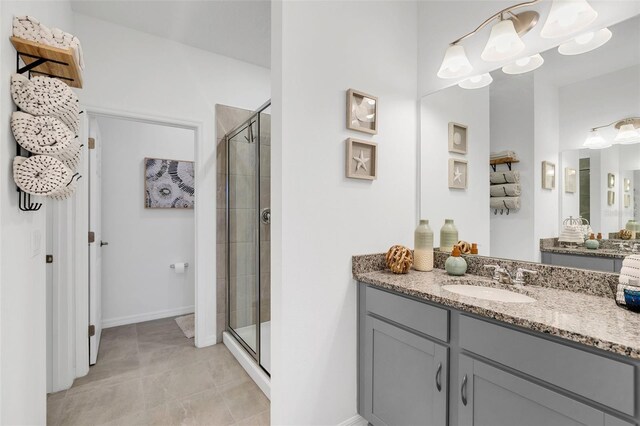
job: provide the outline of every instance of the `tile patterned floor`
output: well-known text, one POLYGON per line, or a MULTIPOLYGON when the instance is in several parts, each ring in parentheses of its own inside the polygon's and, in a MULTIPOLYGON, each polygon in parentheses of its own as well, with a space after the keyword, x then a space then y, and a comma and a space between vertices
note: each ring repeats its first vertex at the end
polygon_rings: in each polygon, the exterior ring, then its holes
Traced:
POLYGON ((199 350, 193 346, 193 339, 185 338, 172 317, 148 322, 112 328, 103 330, 97 365, 91 367, 88 376, 76 379, 71 389, 48 395, 48 426, 83 425, 113 425, 126 426, 149 425, 242 425, 261 426, 270 424, 270 404, 268 400, 225 347, 221 344, 199 350))

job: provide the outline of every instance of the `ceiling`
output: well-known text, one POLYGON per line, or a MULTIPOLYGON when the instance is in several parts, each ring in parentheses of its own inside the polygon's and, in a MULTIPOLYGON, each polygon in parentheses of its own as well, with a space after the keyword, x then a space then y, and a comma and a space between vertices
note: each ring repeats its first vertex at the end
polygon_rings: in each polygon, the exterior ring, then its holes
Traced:
POLYGON ((157 36, 165 38, 208 51, 264 67, 270 68, 270 51, 271 5, 270 0, 240 0, 154 1, 72 0, 72 9, 76 12, 157 36))

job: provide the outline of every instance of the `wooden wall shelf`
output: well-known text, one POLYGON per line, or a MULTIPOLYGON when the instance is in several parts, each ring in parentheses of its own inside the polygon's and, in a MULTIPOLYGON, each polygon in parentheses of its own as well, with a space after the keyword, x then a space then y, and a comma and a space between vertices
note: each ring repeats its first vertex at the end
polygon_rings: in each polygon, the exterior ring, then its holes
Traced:
POLYGON ((490 165, 506 164, 511 163, 518 163, 519 161, 520 160, 516 159, 510 157, 507 157, 498 159, 492 160, 490 160, 490 165))
POLYGON ((9 38, 25 65, 22 72, 30 71, 33 74, 46 76, 60 79, 70 86, 77 88, 82 88, 82 78, 81 71, 75 59, 74 53, 72 49, 63 49, 50 46, 15 37, 9 38))

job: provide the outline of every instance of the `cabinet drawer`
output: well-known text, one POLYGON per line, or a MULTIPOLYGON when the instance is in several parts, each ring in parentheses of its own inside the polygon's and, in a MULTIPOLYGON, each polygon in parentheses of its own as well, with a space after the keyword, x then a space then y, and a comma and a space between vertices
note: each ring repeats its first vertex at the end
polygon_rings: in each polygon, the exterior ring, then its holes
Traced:
POLYGON ((460 315, 460 347, 504 365, 629 415, 634 415, 634 366, 589 352, 480 320, 460 315))
POLYGON ((444 309, 379 290, 371 287, 366 287, 366 309, 367 311, 440 340, 447 342, 449 337, 449 329, 448 325, 449 311, 444 309))

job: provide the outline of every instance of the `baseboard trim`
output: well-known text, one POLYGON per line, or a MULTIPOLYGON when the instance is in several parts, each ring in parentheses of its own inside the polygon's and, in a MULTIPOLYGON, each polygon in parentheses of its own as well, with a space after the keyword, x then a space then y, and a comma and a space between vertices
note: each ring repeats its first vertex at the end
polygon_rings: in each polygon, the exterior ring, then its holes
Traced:
POLYGON ((256 363, 254 359, 250 357, 240 345, 226 330, 223 334, 223 343, 229 350, 252 379, 258 386, 266 396, 270 399, 270 378, 256 363))
POLYGON ((148 321, 174 316, 194 313, 195 307, 192 305, 183 307, 134 315, 120 317, 108 319, 103 319, 102 324, 102 328, 109 328, 124 325, 148 321))
POLYGON ((369 422, 359 415, 355 415, 355 416, 340 423, 336 426, 367 426, 369 422))

